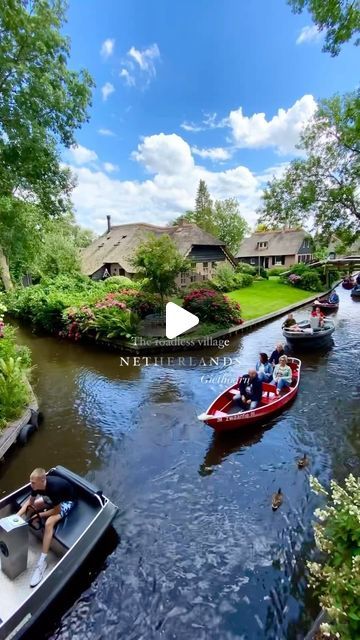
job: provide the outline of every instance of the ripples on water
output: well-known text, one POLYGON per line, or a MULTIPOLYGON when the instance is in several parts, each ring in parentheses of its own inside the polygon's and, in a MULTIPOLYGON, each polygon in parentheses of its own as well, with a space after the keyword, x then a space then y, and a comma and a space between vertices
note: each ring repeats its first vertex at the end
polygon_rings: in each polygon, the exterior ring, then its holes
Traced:
MULTIPOLYGON (((58 343, 50 339, 30 340, 38 365, 38 388, 47 418, 43 428, 26 449, 14 455, 6 464, 6 481, 13 487, 35 461, 46 466, 61 461, 98 483, 121 510, 114 524, 122 540, 107 559, 105 568, 97 563, 98 552, 92 559, 93 572, 100 571, 91 584, 80 577, 77 600, 59 622, 55 633, 48 620, 48 634, 60 639, 171 639, 301 639, 316 611, 306 588, 304 565, 313 548, 311 529, 312 513, 319 500, 309 490, 307 470, 299 471, 295 460, 306 451, 311 459, 311 472, 327 483, 331 475, 341 479, 350 471, 359 472, 359 407, 360 305, 356 309, 347 292, 341 291, 341 303, 332 350, 304 355, 300 394, 291 408, 264 428, 220 438, 196 419, 223 387, 215 381, 219 373, 235 378, 255 362, 260 349, 270 352, 281 336, 279 320, 235 340, 219 356, 241 357, 242 364, 203 370, 197 367, 168 367, 120 368, 118 356, 58 343), (279 512, 271 512, 271 495, 280 485, 286 498, 279 512)), ((297 311, 299 319, 307 314, 297 311)))

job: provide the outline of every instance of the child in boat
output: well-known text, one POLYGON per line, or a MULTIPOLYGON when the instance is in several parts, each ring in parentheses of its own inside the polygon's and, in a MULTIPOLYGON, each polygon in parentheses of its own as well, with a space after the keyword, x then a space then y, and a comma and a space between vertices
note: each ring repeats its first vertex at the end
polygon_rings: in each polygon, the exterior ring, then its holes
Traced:
POLYGON ((259 360, 256 364, 256 369, 258 376, 261 381, 269 383, 272 379, 273 368, 270 362, 266 353, 260 352, 259 355, 259 360))
POLYGON ((275 366, 273 374, 273 382, 276 387, 276 395, 279 395, 280 391, 284 389, 289 387, 292 381, 292 371, 290 367, 287 363, 287 355, 282 355, 279 360, 279 364, 275 366))
POLYGON ((336 291, 332 291, 329 297, 328 301, 332 304, 339 304, 339 297, 336 291))

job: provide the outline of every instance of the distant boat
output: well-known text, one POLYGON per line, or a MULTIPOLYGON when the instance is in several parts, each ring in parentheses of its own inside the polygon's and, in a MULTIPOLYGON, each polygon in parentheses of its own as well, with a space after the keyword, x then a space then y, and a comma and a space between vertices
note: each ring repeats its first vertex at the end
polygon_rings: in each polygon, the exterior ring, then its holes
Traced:
POLYGON ((330 303, 327 297, 323 297, 312 303, 312 306, 314 309, 318 307, 325 313, 329 313, 337 311, 339 307, 339 303, 330 303))
POLYGON ((50 609, 52 602, 86 558, 92 549, 110 525, 118 509, 96 486, 60 465, 49 470, 48 475, 64 478, 73 485, 77 495, 76 505, 72 512, 62 521, 56 527, 48 557, 48 568, 42 581, 34 588, 30 588, 29 582, 34 566, 27 567, 27 558, 32 566, 34 559, 40 555, 42 532, 15 514, 30 494, 31 488, 29 483, 0 500, 0 551, 1 559, 0 584, 0 640, 16 640, 24 634, 44 611, 50 609), (14 531, 16 540, 16 552, 11 547, 11 535, 8 531, 14 531), (12 567, 6 566, 6 559, 11 559, 11 553, 14 557, 12 567))
POLYGON ((292 370, 292 381, 291 385, 286 392, 277 396, 275 386, 268 383, 262 383, 263 394, 260 406, 255 409, 240 412, 238 402, 234 398, 239 392, 239 381, 224 391, 214 400, 205 413, 198 416, 198 419, 206 423, 218 432, 228 431, 253 425, 271 418, 273 415, 282 410, 294 399, 297 394, 300 380, 301 361, 296 358, 288 358, 288 363, 292 370))
POLYGON ((342 284, 343 288, 349 290, 353 288, 355 284, 355 282, 354 278, 350 277, 348 277, 343 279, 342 284))
POLYGON ((354 298, 359 298, 360 300, 360 285, 356 285, 352 288, 350 296, 354 298))
POLYGON ((299 322, 298 326, 302 330, 298 331, 288 328, 283 328, 283 334, 288 344, 293 347, 316 348, 326 345, 330 340, 331 336, 335 330, 335 326, 333 321, 327 318, 324 322, 323 326, 316 329, 312 329, 308 321, 299 322))

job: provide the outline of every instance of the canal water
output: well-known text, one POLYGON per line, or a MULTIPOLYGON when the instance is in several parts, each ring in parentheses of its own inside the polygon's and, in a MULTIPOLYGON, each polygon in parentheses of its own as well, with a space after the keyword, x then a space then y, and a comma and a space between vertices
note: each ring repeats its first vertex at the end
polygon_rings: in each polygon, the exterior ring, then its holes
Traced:
MULTIPOLYGON (((256 362, 259 350, 270 353, 281 336, 281 318, 232 340, 229 347, 185 354, 185 362, 155 363, 150 358, 147 366, 128 365, 119 355, 46 337, 37 337, 22 327, 19 340, 31 346, 34 364, 33 381, 45 418, 43 424, 24 449, 15 449, 0 467, 1 495, 24 483, 33 467, 63 464, 98 484, 120 508, 114 526, 118 536, 106 536, 56 607, 49 612, 36 636, 70 640, 126 639, 269 640, 302 638, 317 610, 305 580, 305 561, 313 555, 312 514, 320 499, 309 491, 308 470, 298 471, 296 460, 306 451, 311 461, 310 471, 326 484, 332 476, 342 480, 349 472, 360 473, 360 374, 360 303, 351 300, 349 292, 339 288, 340 310, 334 317, 336 328, 330 349, 304 354, 300 392, 292 407, 262 428, 219 438, 197 419, 217 394, 256 362), (277 513, 271 510, 271 494, 281 486, 285 501, 277 513)), ((295 313, 297 320, 308 316, 309 308, 295 313)))

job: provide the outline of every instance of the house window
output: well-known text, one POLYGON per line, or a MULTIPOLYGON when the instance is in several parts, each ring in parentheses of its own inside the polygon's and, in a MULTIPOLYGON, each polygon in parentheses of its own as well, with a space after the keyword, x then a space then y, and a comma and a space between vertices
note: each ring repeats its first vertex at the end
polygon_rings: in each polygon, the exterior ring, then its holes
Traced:
POLYGON ((250 264, 253 265, 257 264, 256 263, 256 259, 255 258, 251 258, 250 260, 250 264))
POLYGON ((181 273, 180 278, 180 283, 181 285, 185 285, 186 283, 186 273, 181 273))
POLYGON ((212 269, 216 269, 217 267, 217 263, 216 262, 212 262, 212 269))
POLYGON ((284 265, 285 265, 285 256, 276 256, 275 259, 275 266, 284 265))
POLYGON ((257 247, 258 249, 267 248, 268 246, 268 242, 266 241, 261 241, 263 242, 259 242, 257 243, 257 247))
POLYGON ((194 272, 196 269, 196 262, 191 262, 191 268, 194 272))
POLYGON ((191 275, 190 278, 190 282, 196 282, 197 277, 195 273, 191 275))
POLYGON ((203 262, 203 266, 205 268, 203 269, 208 268, 208 262, 203 262))
POLYGON ((207 275, 203 275, 202 277, 203 281, 207 280, 207 275))

